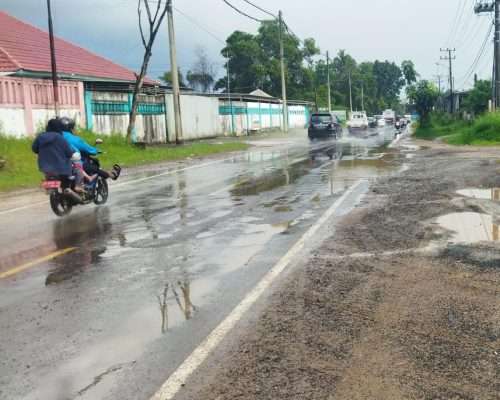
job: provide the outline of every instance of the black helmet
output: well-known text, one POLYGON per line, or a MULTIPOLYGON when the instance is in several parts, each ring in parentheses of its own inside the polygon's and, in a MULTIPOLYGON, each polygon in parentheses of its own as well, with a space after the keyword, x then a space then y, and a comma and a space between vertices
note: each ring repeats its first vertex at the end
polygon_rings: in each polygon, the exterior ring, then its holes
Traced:
POLYGON ((75 121, 70 118, 66 117, 61 117, 60 120, 62 124, 63 128, 63 131, 67 131, 69 132, 74 129, 75 125, 75 121))
POLYGON ((55 132, 62 133, 64 130, 64 126, 60 119, 58 118, 53 118, 48 121, 46 129, 47 132, 55 132))

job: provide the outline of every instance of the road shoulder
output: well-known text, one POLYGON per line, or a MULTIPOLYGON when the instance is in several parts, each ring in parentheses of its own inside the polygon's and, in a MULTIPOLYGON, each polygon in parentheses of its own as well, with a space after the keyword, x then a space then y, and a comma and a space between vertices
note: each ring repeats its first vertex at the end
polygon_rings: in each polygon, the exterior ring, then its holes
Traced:
POLYGON ((426 398, 495 399, 500 391, 500 299, 498 291, 500 280, 500 247, 494 241, 466 244, 452 244, 450 231, 436 225, 436 218, 451 213, 477 213, 490 216, 495 221, 500 212, 500 203, 485 199, 469 198, 456 194, 457 190, 471 187, 500 188, 500 153, 496 148, 481 152, 441 148, 420 150, 410 161, 413 165, 400 176, 387 178, 375 183, 361 205, 343 219, 332 236, 306 261, 300 263, 249 322, 249 329, 239 329, 240 336, 227 345, 222 358, 210 365, 210 374, 186 386, 181 398, 228 399, 383 399, 426 398))

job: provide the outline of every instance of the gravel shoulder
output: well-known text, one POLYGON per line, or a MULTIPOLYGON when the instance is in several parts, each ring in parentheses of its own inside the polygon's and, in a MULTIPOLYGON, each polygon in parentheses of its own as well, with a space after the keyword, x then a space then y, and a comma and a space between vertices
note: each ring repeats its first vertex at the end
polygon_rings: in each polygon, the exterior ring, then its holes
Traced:
POLYGON ((436 224, 436 218, 451 213, 472 212, 490 215, 495 224, 500 213, 500 202, 459 196, 457 190, 473 187, 491 188, 500 186, 500 149, 453 148, 442 144, 425 144, 426 148, 420 150, 408 161, 410 168, 399 175, 375 182, 361 204, 336 226, 334 235, 313 252, 312 257, 290 273, 283 284, 271 296, 250 327, 235 341, 226 348, 224 358, 212 366, 202 385, 186 386, 183 398, 212 400, 251 399, 500 399, 500 245, 498 241, 458 244, 451 242, 452 232, 436 224))

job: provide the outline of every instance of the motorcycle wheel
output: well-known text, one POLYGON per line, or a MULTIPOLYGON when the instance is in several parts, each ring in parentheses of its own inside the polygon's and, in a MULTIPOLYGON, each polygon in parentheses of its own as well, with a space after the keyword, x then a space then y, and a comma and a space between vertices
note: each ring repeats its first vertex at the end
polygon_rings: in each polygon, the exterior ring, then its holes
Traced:
POLYGON ((108 199, 109 194, 108 185, 106 179, 103 178, 99 176, 97 179, 96 187, 95 188, 94 203, 97 205, 102 205, 106 203, 108 199))
POLYGON ((72 209, 72 205, 69 199, 66 199, 63 195, 56 191, 50 192, 50 206, 53 211, 57 216, 62 217, 69 214, 72 209))

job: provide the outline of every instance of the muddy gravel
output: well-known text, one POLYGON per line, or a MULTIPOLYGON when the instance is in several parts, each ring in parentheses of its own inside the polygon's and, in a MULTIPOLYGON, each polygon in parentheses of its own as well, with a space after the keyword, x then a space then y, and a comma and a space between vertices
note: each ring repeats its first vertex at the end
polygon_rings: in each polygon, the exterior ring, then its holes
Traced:
MULTIPOLYGON (((325 241, 304 264, 294 270, 259 315, 254 325, 227 351, 224 361, 211 367, 211 375, 200 388, 186 390, 186 398, 210 400, 257 399, 500 399, 500 249, 497 224, 500 204, 490 199, 467 198, 456 193, 459 189, 500 187, 500 150, 453 149, 440 145, 418 151, 409 161, 411 167, 401 174, 375 182, 359 207, 340 222, 333 237, 325 241), (463 212, 489 216, 485 234, 488 240, 459 243, 453 240, 454 232, 436 223, 437 218, 444 215, 463 212)), ((473 235, 474 227, 465 226, 466 233, 473 235)))

